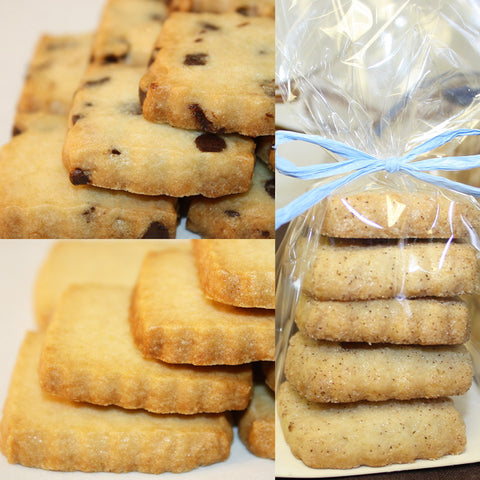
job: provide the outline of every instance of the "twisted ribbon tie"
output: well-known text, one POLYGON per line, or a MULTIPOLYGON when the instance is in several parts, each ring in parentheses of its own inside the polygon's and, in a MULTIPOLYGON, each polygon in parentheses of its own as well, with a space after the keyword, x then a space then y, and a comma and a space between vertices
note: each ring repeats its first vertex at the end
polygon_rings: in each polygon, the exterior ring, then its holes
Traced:
POLYGON ((299 167, 276 153, 276 170, 287 176, 305 180, 318 179, 339 175, 345 175, 325 183, 303 194, 284 207, 276 210, 276 229, 303 213, 341 187, 362 176, 381 171, 394 172, 404 172, 418 179, 440 187, 450 189, 467 195, 480 196, 480 189, 431 174, 425 172, 434 170, 451 171, 465 170, 480 167, 480 155, 436 158, 431 158, 413 162, 419 156, 442 146, 457 137, 466 136, 480 135, 480 129, 458 129, 440 134, 414 148, 402 157, 392 157, 385 159, 378 159, 368 154, 340 142, 315 135, 310 135, 287 131, 276 131, 275 148, 283 144, 295 141, 302 141, 314 144, 347 160, 339 162, 318 164, 310 166, 299 167))

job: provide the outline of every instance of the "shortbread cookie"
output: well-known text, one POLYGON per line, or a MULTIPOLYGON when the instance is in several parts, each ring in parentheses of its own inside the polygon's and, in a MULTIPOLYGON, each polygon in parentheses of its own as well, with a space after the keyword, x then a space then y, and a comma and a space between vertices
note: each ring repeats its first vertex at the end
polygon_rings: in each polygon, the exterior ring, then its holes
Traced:
POLYGON ((382 344, 374 345, 363 343, 346 343, 317 341, 298 332, 290 340, 285 362, 285 375, 291 386, 310 401, 326 403, 330 402, 339 403, 354 402, 363 400, 378 401, 394 399, 403 400, 418 398, 436 398, 446 396, 463 394, 470 388, 473 374, 471 358, 465 346, 406 346, 382 344))
POLYGON ((447 242, 434 241, 412 243, 404 242, 368 245, 361 243, 321 245, 314 254, 311 267, 305 276, 304 288, 306 292, 320 300, 340 300, 345 301, 381 298, 438 296, 449 297, 477 292, 479 287, 479 274, 475 249, 471 245, 447 242))
POLYGON ((275 151, 273 147, 274 146, 275 138, 274 136, 263 136, 255 139, 256 144, 256 148, 255 153, 257 158, 261 159, 273 172, 275 169, 275 151))
MULTIPOLYGON (((38 41, 35 52, 32 58, 17 108, 18 113, 41 112, 64 115, 68 113, 72 99, 73 93, 78 83, 78 79, 83 73, 87 65, 93 36, 89 34, 78 34, 57 36, 53 35, 43 35, 38 41)), ((14 128, 14 135, 19 132, 14 128)))
POLYGON ((188 363, 196 365, 230 365, 262 360, 273 361, 275 353, 274 324, 274 312, 269 310, 238 308, 208 300, 204 295, 198 279, 193 253, 173 249, 169 251, 149 253, 142 266, 132 299, 130 318, 132 331, 137 345, 145 356, 157 358, 169 363, 188 363))
POLYGON ((73 403, 41 392, 38 380, 37 367, 43 336, 38 333, 28 333, 20 352, 12 378, 0 428, 1 433, 0 447, 9 462, 51 470, 72 471, 78 470, 87 472, 104 471, 119 472, 136 471, 159 474, 166 471, 179 472, 225 460, 229 454, 233 434, 226 416, 217 414, 185 416, 181 415, 156 415, 141 410, 129 411, 116 407, 100 407, 82 403, 73 403))
POLYGON ((235 13, 218 15, 209 13, 191 13, 175 12, 165 21, 155 47, 158 52, 154 61, 140 83, 140 96, 145 118, 155 122, 166 122, 177 127, 202 130, 214 133, 238 133, 252 137, 274 134, 274 22, 272 18, 248 17, 235 13))
POLYGON ((41 113, 18 115, 15 124, 19 133, 0 152, 0 174, 3 180, 0 189, 0 237, 7 238, 175 238, 177 217, 175 199, 167 197, 148 197, 94 188, 89 186, 73 186, 61 162, 61 154, 66 131, 66 119, 62 116, 41 113))
POLYGON ((322 226, 322 233, 328 236, 344 238, 432 238, 436 239, 456 237, 469 237, 471 232, 480 227, 480 216, 478 207, 466 199, 452 200, 440 194, 424 193, 404 193, 371 191, 346 196, 334 195, 328 198, 325 215, 322 226))
POLYGON ((235 135, 218 135, 191 130, 178 129, 165 124, 155 124, 144 120, 138 98, 138 82, 145 68, 136 68, 124 65, 91 65, 87 71, 75 96, 70 115, 70 121, 62 158, 74 184, 86 183, 106 188, 150 195, 167 195, 179 197, 201 194, 210 198, 247 191, 250 187, 255 161, 253 140, 235 135))
POLYGON ((203 197, 196 197, 192 199, 187 216, 187 228, 201 235, 205 238, 247 238, 266 239, 275 237, 275 177, 262 163, 257 161, 256 163, 251 187, 249 191, 241 194, 231 195, 215 199, 210 199, 203 197))
POLYGON ((265 381, 269 388, 273 391, 275 391, 275 362, 262 362, 262 370, 265 376, 265 381))
POLYGON ((275 244, 273 240, 194 240, 193 245, 199 280, 203 291, 207 298, 219 302, 240 307, 275 309, 275 244))
POLYGON ((300 331, 313 338, 331 341, 406 344, 437 345, 449 345, 462 344, 468 340, 470 327, 469 311, 465 302, 458 298, 385 299, 347 302, 335 301, 319 301, 307 295, 301 294, 296 308, 295 321, 300 331))
POLYGON ((254 455, 261 457, 275 459, 275 403, 273 393, 263 384, 255 384, 253 397, 248 407, 239 419, 238 428, 239 435, 241 440, 254 455))
MULTIPOLYGON (((81 241, 64 241, 58 242, 53 245, 41 267, 36 279, 34 299, 36 322, 42 329, 47 326, 56 307, 64 291, 72 284, 93 283, 100 285, 112 285, 128 287, 133 289, 143 260, 149 251, 171 248, 171 242, 164 240, 133 240, 128 242, 118 241, 81 241)), ((176 240, 175 248, 190 248, 189 241, 176 240)))
POLYGON ((247 16, 264 16, 275 17, 275 0, 172 0, 170 4, 172 10, 184 11, 222 13, 235 12, 247 16))
POLYGON ((279 387, 277 409, 285 438, 293 454, 308 466, 314 468, 326 468, 345 469, 363 465, 380 466, 397 463, 408 463, 418 459, 436 459, 448 454, 459 454, 465 449, 466 441, 465 426, 463 420, 450 399, 442 399, 376 402, 364 402, 341 404, 325 404, 309 402, 297 394, 286 381, 279 387))
POLYGON ((94 41, 91 61, 99 64, 114 63, 122 63, 146 68, 151 52, 152 47, 161 29, 162 24, 168 13, 166 2, 157 0, 138 0, 134 2, 130 0, 109 0, 105 6, 94 41))
POLYGON ((218 413, 230 410, 242 410, 247 407, 252 391, 252 368, 246 365, 230 367, 201 367, 170 365, 157 360, 144 358, 136 346, 131 335, 128 318, 131 290, 127 287, 112 287, 86 284, 70 287, 64 295, 47 330, 39 363, 39 374, 41 387, 49 393, 71 400, 103 405, 115 405, 130 409, 140 408, 156 413, 179 413, 184 414, 207 413, 218 413))

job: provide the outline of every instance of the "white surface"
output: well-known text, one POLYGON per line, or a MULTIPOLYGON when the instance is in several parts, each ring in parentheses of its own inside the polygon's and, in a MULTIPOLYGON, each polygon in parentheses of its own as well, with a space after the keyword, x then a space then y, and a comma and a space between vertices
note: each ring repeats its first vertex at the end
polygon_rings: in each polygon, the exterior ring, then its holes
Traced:
POLYGON ((306 466, 293 456, 284 438, 278 417, 276 421, 276 459, 275 472, 277 476, 303 478, 323 478, 340 477, 399 471, 410 470, 466 464, 480 461, 480 388, 475 382, 467 394, 454 398, 455 405, 462 415, 466 424, 467 438, 467 446, 465 452, 459 455, 449 455, 437 460, 421 460, 408 464, 397 464, 384 467, 362 467, 346 470, 324 469, 313 469, 306 466))
MULTIPOLYGON (((0 404, 2 409, 5 400, 12 371, 15 363, 18 350, 27 330, 36 329, 33 313, 33 287, 38 268, 52 242, 45 240, 24 240, 18 241, 0 240, 0 393, 0 404)), ((247 451, 236 432, 229 459, 225 462, 198 469, 182 474, 174 474, 166 473, 161 475, 161 480, 186 480, 190 479, 201 480, 266 480, 274 478, 274 461, 257 458, 247 451)), ((152 475, 133 473, 121 474, 101 473, 89 474, 78 472, 69 473, 45 471, 38 469, 8 464, 4 456, 0 454, 0 479, 5 480, 80 479, 137 479, 160 478, 152 475)))

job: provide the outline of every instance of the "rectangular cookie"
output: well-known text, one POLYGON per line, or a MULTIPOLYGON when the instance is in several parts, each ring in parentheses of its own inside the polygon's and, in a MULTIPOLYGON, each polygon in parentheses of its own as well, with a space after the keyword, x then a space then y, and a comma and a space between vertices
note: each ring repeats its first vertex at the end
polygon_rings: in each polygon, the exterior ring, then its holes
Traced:
POLYGON ((275 0, 171 0, 170 7, 172 11, 183 11, 220 13, 235 12, 247 16, 264 16, 275 17, 275 0))
MULTIPOLYGON (((89 34, 76 34, 74 35, 42 35, 38 41, 35 51, 31 59, 26 78, 17 107, 17 113, 43 112, 64 115, 68 113, 72 99, 73 93, 78 83, 78 79, 83 73, 87 66, 93 35, 89 34)), ((14 128, 14 135, 17 133, 14 128)))
POLYGON ((251 187, 247 192, 213 199, 199 196, 192 198, 188 209, 186 226, 190 230, 199 234, 204 238, 247 238, 266 239, 275 237, 275 176, 258 160, 255 165, 251 187))
POLYGON ((438 192, 399 193, 392 191, 377 191, 373 190, 349 195, 332 195, 327 201, 325 214, 322 225, 322 233, 327 236, 342 238, 420 238, 447 239, 453 237, 470 237, 471 232, 479 228, 480 224, 480 218, 477 207, 466 199, 460 196, 449 198, 438 192))
POLYGON ((452 345, 465 343, 469 339, 470 324, 469 311, 465 302, 459 298, 432 298, 402 299, 398 298, 357 301, 319 301, 305 294, 300 294, 295 314, 295 321, 300 331, 313 338, 333 341, 379 343, 437 345, 452 345))
POLYGON ((238 307, 275 309, 275 244, 273 240, 203 240, 193 240, 193 247, 199 280, 204 295, 211 300, 238 307))
POLYGON ((254 385, 254 391, 252 399, 247 409, 242 414, 238 422, 238 430, 239 436, 250 452, 257 456, 265 458, 275 459, 275 406, 274 393, 264 384, 260 383, 254 385))
POLYGON ((137 471, 157 474, 167 471, 182 472, 224 460, 228 457, 233 436, 231 426, 223 414, 196 415, 156 415, 141 410, 127 411, 117 407, 102 407, 81 403, 73 403, 41 392, 38 380, 37 367, 43 334, 30 332, 23 343, 11 381, 0 427, 0 449, 9 462, 50 470, 95 472, 100 471, 120 472, 137 471))
POLYGON ((204 130, 213 133, 238 133, 252 137, 274 134, 274 20, 266 17, 246 17, 237 13, 222 14, 173 12, 165 22, 155 45, 158 54, 140 82, 140 96, 145 118, 153 122, 167 123, 180 128, 204 130))
POLYGON ((413 346, 383 344, 371 345, 364 343, 351 343, 316 341, 298 331, 289 341, 285 363, 285 375, 290 384, 295 390, 309 401, 325 403, 343 403, 360 401, 405 400, 420 398, 435 398, 466 393, 471 385, 473 375, 470 355, 464 345, 454 346, 413 346))
POLYGON ((311 266, 305 276, 304 291, 320 300, 338 300, 345 301, 400 297, 424 297, 428 296, 449 297, 477 292, 479 288, 479 271, 475 248, 469 245, 447 241, 415 242, 396 242, 367 244, 350 242, 345 244, 338 242, 334 245, 321 245, 314 253, 311 266))
POLYGON ((0 152, 0 174, 3 180, 0 189, 0 238, 175 238, 177 220, 176 199, 169 197, 149 197, 95 188, 90 186, 73 186, 60 159, 66 131, 66 120, 63 116, 40 113, 17 115, 15 123, 17 134, 0 152))
POLYGON ((108 0, 104 8, 94 41, 91 57, 91 62, 100 64, 119 63, 146 68, 151 52, 152 47, 161 29, 162 24, 168 14, 167 2, 160 0, 108 0))
POLYGON ((255 161, 253 140, 235 135, 220 135, 176 128, 166 124, 155 124, 144 120, 138 98, 138 83, 145 69, 121 64, 91 65, 84 76, 75 95, 69 119, 69 127, 63 150, 63 161, 73 183, 78 184, 86 183, 100 187, 148 195, 165 195, 180 197, 200 194, 209 197, 215 197, 247 191, 250 187, 255 161))
POLYGON ((46 332, 39 364, 39 377, 42 390, 69 400, 86 402, 98 405, 115 405, 128 409, 143 409, 156 413, 178 413, 185 414, 208 413, 219 413, 230 410, 242 410, 247 407, 252 393, 252 369, 247 365, 228 367, 221 366, 201 367, 170 365, 157 360, 144 358, 134 343, 130 331, 128 318, 131 290, 127 287, 101 286, 97 284, 72 285, 64 294, 46 332))
MULTIPOLYGON (((36 277, 34 296, 34 306, 36 322, 41 329, 46 328, 57 305, 64 291, 72 284, 94 283, 100 285, 111 285, 122 286, 133 289, 143 260, 148 252, 172 247, 171 241, 159 240, 134 240, 126 242, 120 241, 81 241, 64 241, 56 242, 50 249, 36 277)), ((175 248, 190 248, 189 241, 175 240, 175 248)))
POLYGON ((145 356, 156 358, 169 363, 189 363, 195 365, 235 365, 262 360, 274 361, 275 352, 274 325, 275 316, 272 310, 239 308, 211 301, 204 296, 198 277, 193 253, 173 249, 165 252, 153 252, 148 254, 142 266, 132 298, 130 317, 132 331, 137 345, 145 356))
POLYGON ((322 468, 345 469, 365 465, 377 467, 390 464, 409 463, 417 459, 436 459, 449 454, 458 454, 464 451, 466 443, 465 423, 449 398, 425 400, 374 402, 364 402, 341 404, 326 404, 309 402, 297 394, 286 381, 279 388, 277 409, 285 439, 294 455, 311 468, 322 468))

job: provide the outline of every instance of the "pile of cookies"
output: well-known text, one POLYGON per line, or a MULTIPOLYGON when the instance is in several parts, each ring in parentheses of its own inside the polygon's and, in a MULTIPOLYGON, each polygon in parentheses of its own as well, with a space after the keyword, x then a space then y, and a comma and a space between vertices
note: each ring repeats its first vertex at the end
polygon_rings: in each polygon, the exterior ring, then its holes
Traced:
POLYGON ((444 455, 462 453, 466 444, 465 425, 449 396, 466 393, 472 383, 472 363, 464 344, 470 335, 470 320, 466 303, 460 296, 478 293, 480 276, 476 249, 469 243, 470 235, 478 227, 479 220, 475 208, 462 199, 450 199, 440 193, 423 192, 408 194, 373 190, 357 194, 332 196, 327 202, 320 244, 313 249, 309 268, 306 272, 295 316, 297 331, 290 339, 285 358, 284 372, 286 380, 279 389, 278 411, 284 435, 294 455, 313 468, 351 468, 363 465, 376 466, 412 462, 416 459, 435 459, 444 455))
POLYGON ((28 333, 20 351, 7 398, 0 427, 0 447, 9 462, 53 470, 109 471, 116 472, 138 471, 150 473, 181 472, 223 461, 229 457, 233 435, 231 411, 239 412, 239 436, 252 452, 263 457, 274 458, 274 402, 259 385, 254 388, 252 369, 272 369, 274 357, 274 241, 222 240, 219 245, 208 240, 197 240, 198 244, 161 242, 71 243, 58 244, 51 252, 38 277, 36 293, 37 331, 28 333), (211 289, 222 295, 220 301, 210 299, 211 289), (236 251, 235 262, 229 263, 231 250, 236 251), (113 265, 112 272, 96 269, 113 265))
POLYGON ((0 193, 0 238, 175 238, 180 211, 187 212, 186 227, 203 236, 213 238, 273 238, 275 183, 271 161, 274 126, 274 1, 257 2, 174 2, 151 0, 108 0, 96 33, 84 35, 43 36, 38 43, 19 102, 11 141, 0 151, 0 171, 4 181, 0 193))

